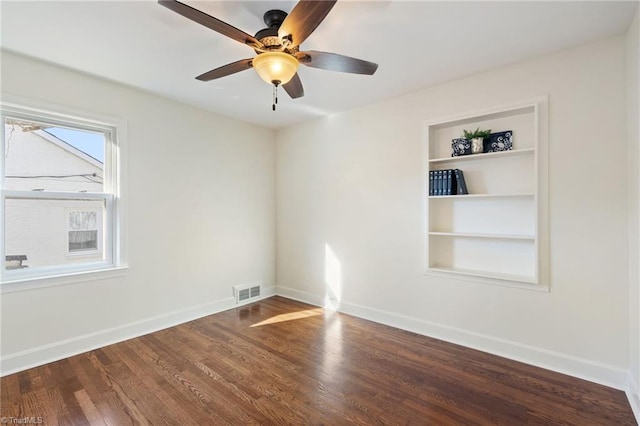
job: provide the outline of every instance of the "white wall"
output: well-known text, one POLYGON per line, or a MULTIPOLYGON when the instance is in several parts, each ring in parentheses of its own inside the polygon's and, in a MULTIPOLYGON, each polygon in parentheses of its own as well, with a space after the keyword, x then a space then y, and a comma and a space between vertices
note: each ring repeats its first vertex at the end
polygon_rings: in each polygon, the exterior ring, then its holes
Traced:
POLYGON ((233 120, 110 82, 98 79, 3 51, 2 56, 2 95, 16 95, 77 110, 123 118, 128 124, 127 170, 127 259, 130 267, 123 276, 27 291, 3 294, 1 301, 2 369, 4 373, 113 341, 233 306, 231 286, 260 281, 273 292, 275 267, 275 131, 233 120))
POLYGON ((444 84, 279 131, 277 147, 277 273, 278 293, 321 304, 327 291, 325 265, 339 265, 342 281, 341 310, 623 388, 626 383, 629 349, 627 233, 625 37, 618 37, 444 84), (425 267, 424 190, 424 122, 463 113, 549 94, 551 293, 529 291, 423 275, 425 267))
POLYGON ((629 294, 630 328, 629 340, 630 348, 630 398, 638 419, 640 417, 640 399, 639 395, 640 373, 640 131, 639 127, 640 113, 639 103, 640 91, 639 77, 640 71, 640 11, 638 11, 626 37, 627 81, 627 116, 629 179, 629 273, 630 290, 629 294))

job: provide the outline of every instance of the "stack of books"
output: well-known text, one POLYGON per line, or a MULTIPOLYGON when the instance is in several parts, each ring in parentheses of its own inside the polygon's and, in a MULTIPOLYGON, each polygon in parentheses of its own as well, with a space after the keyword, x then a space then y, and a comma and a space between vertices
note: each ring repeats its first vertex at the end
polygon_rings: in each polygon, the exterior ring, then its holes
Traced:
POLYGON ((448 169, 444 170, 433 170, 429 172, 429 196, 459 195, 468 194, 468 192, 465 181, 463 171, 459 169, 448 169))

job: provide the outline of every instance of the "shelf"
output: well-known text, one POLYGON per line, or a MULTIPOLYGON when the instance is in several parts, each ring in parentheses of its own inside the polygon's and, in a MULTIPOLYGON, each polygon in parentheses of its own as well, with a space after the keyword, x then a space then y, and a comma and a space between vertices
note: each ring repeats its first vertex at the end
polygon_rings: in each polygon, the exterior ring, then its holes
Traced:
POLYGON ((493 234, 471 233, 444 232, 443 232, 429 232, 429 235, 433 236, 454 237, 472 238, 493 239, 505 239, 514 240, 535 241, 535 236, 531 235, 501 234, 493 234))
POLYGON ((423 192, 423 199, 426 210, 426 273, 448 279, 548 292, 548 101, 546 96, 517 103, 426 122, 424 176, 428 188, 437 183, 442 186, 443 181, 433 182, 434 171, 456 169, 462 171, 470 194, 452 195, 428 195, 427 191, 423 192), (513 132, 513 148, 507 151, 491 152, 451 157, 451 142, 466 130, 477 128, 513 132))
POLYGON ((475 198, 526 198, 530 198, 534 197, 534 193, 516 193, 512 194, 470 194, 454 195, 432 196, 428 196, 429 199, 452 199, 475 198))
POLYGON ((518 149, 506 151, 485 153, 466 155, 462 156, 439 158, 430 159, 427 161, 431 164, 436 163, 440 164, 453 162, 468 161, 480 160, 490 158, 496 158, 516 156, 523 155, 530 155, 534 153, 536 149, 530 148, 525 149, 518 149))
POLYGON ((478 270, 472 270, 462 269, 440 266, 433 267, 429 267, 428 272, 444 273, 449 274, 456 274, 475 277, 481 277, 494 279, 508 281, 513 281, 534 284, 536 283, 536 278, 532 276, 509 274, 478 270))

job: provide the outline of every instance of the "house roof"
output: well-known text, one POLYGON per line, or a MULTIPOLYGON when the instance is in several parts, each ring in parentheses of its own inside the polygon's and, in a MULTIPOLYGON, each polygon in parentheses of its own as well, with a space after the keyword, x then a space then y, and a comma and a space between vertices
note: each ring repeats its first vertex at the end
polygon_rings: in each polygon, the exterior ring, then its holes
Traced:
POLYGON ((99 168, 103 168, 103 163, 97 159, 88 154, 65 141, 57 137, 46 131, 46 129, 42 129, 33 131, 33 133, 71 154, 89 163, 94 166, 99 168))

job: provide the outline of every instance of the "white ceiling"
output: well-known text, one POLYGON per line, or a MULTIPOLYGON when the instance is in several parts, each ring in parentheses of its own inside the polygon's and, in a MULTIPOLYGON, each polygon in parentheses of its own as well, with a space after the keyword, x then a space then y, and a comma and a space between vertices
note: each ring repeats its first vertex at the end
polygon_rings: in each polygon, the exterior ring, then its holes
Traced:
MULTIPOLYGON (((625 33, 637 9, 638 2, 419 2, 397 1, 339 1, 321 25, 302 45, 302 49, 334 52, 379 63, 379 69, 374 76, 344 74, 300 66, 299 74, 305 87, 305 97, 293 101, 282 91, 277 112, 271 110, 271 88, 251 70, 206 83, 193 79, 199 74, 230 62, 254 56, 251 49, 187 19, 151 1, 15 1, 0 1, 1 44, 4 48, 139 88, 248 122, 276 128, 395 96, 505 64, 625 33)), ((184 1, 190 5, 252 34, 263 28, 262 13, 274 7, 290 12, 296 1, 210 2, 184 1)))

